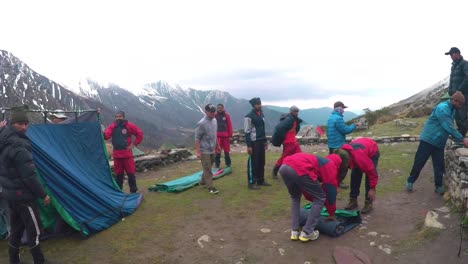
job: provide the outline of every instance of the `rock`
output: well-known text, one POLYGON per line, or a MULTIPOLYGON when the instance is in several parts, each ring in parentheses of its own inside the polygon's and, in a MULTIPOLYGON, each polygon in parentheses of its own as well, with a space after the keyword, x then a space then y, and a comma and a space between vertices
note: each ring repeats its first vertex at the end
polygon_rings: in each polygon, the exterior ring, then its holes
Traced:
POLYGON ((426 215, 425 222, 424 226, 429 227, 441 229, 445 229, 444 225, 437 220, 438 216, 438 214, 433 211, 428 211, 426 215))
POLYGON ((443 217, 449 219, 450 219, 450 214, 448 214, 443 217))
POLYGON ((278 245, 277 242, 273 241, 271 242, 275 245, 278 245))
POLYGON ((362 226, 358 229, 361 230, 367 230, 367 227, 366 226, 362 226))
POLYGON ((376 246, 376 244, 373 240, 371 243, 370 241, 370 246, 376 246))
POLYGON ((374 232, 370 232, 366 235, 371 236, 376 236, 379 234, 377 232, 373 231, 374 232))
POLYGON ((450 209, 446 206, 445 206, 438 208, 434 209, 434 210, 442 213, 446 213, 450 212, 450 209))
POLYGON ((267 228, 263 228, 259 230, 263 233, 270 233, 271 231, 272 230, 267 228))
POLYGON ((378 248, 383 251, 387 254, 391 254, 392 251, 390 247, 387 245, 381 246, 383 245, 379 245, 379 246, 378 248))
POLYGON ((390 238, 390 235, 381 235, 381 238, 390 238))
POLYGON ((367 255, 361 251, 348 247, 340 246, 338 246, 334 248, 333 257, 335 261, 336 264, 370 264, 372 263, 368 255, 367 255))
POLYGON ((202 236, 198 238, 197 242, 201 248, 204 248, 204 246, 202 242, 210 242, 211 240, 210 236, 206 235, 202 235, 202 236))
POLYGON ((280 255, 283 256, 284 256, 285 252, 286 251, 282 248, 279 248, 278 250, 280 255))

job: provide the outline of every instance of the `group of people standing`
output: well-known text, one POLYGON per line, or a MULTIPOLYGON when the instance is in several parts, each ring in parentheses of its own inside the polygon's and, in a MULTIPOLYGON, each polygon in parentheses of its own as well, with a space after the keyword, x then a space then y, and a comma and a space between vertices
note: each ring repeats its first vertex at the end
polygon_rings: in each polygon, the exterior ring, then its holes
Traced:
MULTIPOLYGON (((282 154, 275 164, 272 173, 273 179, 277 179, 280 173, 288 190, 291 200, 291 240, 309 241, 318 239, 319 233, 315 228, 319 220, 321 208, 325 205, 329 214, 328 220, 335 220, 336 199, 338 188, 348 188, 342 183, 350 167, 351 171, 351 186, 348 205, 344 209, 353 210, 358 208, 358 200, 363 173, 365 173, 365 204, 360 212, 369 213, 373 208, 378 180, 377 169, 380 153, 376 142, 368 138, 358 138, 346 144, 346 135, 354 131, 359 124, 346 125, 343 118, 345 106, 341 101, 335 103, 327 124, 327 131, 329 155, 322 157, 302 152, 296 139, 302 120, 298 117, 299 107, 292 106, 276 127, 272 140, 274 146, 283 146, 282 154), (313 203, 302 231, 299 225, 300 200, 302 196, 313 203)), ((9 203, 11 230, 9 241, 9 263, 20 263, 19 254, 22 234, 26 229, 27 243, 35 263, 44 263, 45 259, 39 244, 40 227, 36 200, 40 199, 46 207, 51 200, 35 176, 31 145, 26 134, 29 123, 28 106, 12 107, 10 121, 8 125, 4 121, 0 121, 0 184, 3 188, 2 195, 9 203)), ((468 62, 464 60, 458 48, 453 47, 444 55, 450 55, 453 62, 450 75, 448 99, 435 106, 421 133, 419 144, 411 171, 406 183, 406 190, 410 192, 428 158, 432 156, 434 175, 435 192, 441 194, 445 192, 442 184, 444 171, 444 148, 449 135, 468 148, 468 139, 464 138, 468 130, 468 103, 465 99, 468 94, 468 62), (455 117, 457 129, 452 125, 455 117)), ((232 122, 223 105, 207 104, 205 108, 205 115, 198 123, 195 130, 195 147, 197 156, 201 159, 203 174, 200 184, 206 186, 209 193, 215 194, 219 192, 212 182, 212 166, 219 168, 223 151, 226 166, 231 166, 230 149, 230 140, 232 136, 232 122)), ((122 190, 124 173, 127 174, 130 192, 138 192, 132 148, 142 142, 143 132, 134 124, 125 119, 125 113, 120 111, 115 114, 115 121, 104 132, 104 139, 112 139, 115 177, 118 185, 122 190)), ((247 175, 248 189, 258 190, 262 187, 271 185, 264 179, 265 153, 268 147, 261 99, 256 97, 249 100, 252 110, 244 117, 244 130, 248 156, 247 175)), ((53 124, 61 123, 68 118, 58 111, 51 116, 53 124)))
MULTIPOLYGON (((318 223, 321 208, 325 205, 329 214, 328 220, 333 220, 336 208, 336 196, 339 188, 344 189, 349 187, 342 182, 346 176, 348 168, 352 170, 350 178, 351 185, 348 204, 344 206, 346 210, 355 210, 359 208, 358 200, 363 174, 365 174, 365 198, 361 213, 366 214, 372 211, 378 182, 377 168, 380 156, 378 145, 371 138, 357 138, 346 144, 346 135, 356 130, 360 123, 345 125, 343 114, 347 106, 339 100, 334 106, 327 123, 327 132, 329 155, 324 157, 302 152, 296 138, 302 122, 298 115, 299 108, 292 105, 288 114, 281 117, 279 124, 275 128, 271 143, 275 146, 283 146, 282 156, 275 163, 272 174, 273 179, 277 179, 280 172, 291 198, 292 227, 291 239, 305 242, 317 239, 319 234, 315 227, 318 223), (306 222, 300 232, 299 225, 299 212, 301 195, 313 203, 306 222)), ((465 96, 468 92, 468 62, 463 59, 458 48, 452 48, 447 53, 453 60, 449 86, 450 99, 435 106, 420 135, 420 141, 412 169, 406 183, 406 190, 410 192, 428 158, 432 156, 434 172, 435 192, 441 194, 445 193, 442 184, 444 170, 444 146, 450 134, 455 141, 461 142, 468 148, 468 139, 464 138, 468 129, 468 117, 465 96), (455 117, 458 130, 452 125, 455 117)), ((272 186, 264 179, 265 153, 268 147, 265 129, 264 117, 260 98, 256 97, 249 101, 253 109, 244 117, 244 131, 248 155, 247 174, 248 189, 257 190, 264 186, 272 186)), ((210 152, 217 147, 215 128, 221 127, 215 124, 215 107, 206 107, 213 112, 210 152)), ((208 114, 197 126, 196 140, 201 140, 202 131, 205 131, 202 125, 210 115, 208 114)), ((210 174, 212 161, 204 165, 204 176, 210 174)))

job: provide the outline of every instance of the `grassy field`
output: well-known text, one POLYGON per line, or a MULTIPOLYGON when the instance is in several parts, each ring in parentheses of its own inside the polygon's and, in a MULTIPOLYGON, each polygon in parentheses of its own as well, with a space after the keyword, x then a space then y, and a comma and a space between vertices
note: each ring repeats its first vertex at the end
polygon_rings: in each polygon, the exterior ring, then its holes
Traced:
POLYGON ((370 136, 399 136, 403 134, 415 135, 419 135, 425 122, 427 119, 427 117, 422 117, 420 118, 412 118, 404 119, 405 121, 409 121, 416 122, 419 126, 408 128, 404 128, 396 126, 392 121, 381 124, 370 126, 369 130, 358 130, 349 135, 354 137, 359 136, 369 137, 370 136))
MULTIPOLYGON (((144 201, 134 214, 121 220, 118 224, 87 239, 82 239, 77 235, 45 241, 42 245, 45 253, 50 259, 57 259, 65 263, 134 263, 134 256, 147 255, 155 248, 163 251, 165 255, 169 255, 178 247, 178 243, 174 238, 174 233, 184 225, 184 220, 189 216, 193 217, 203 210, 203 203, 212 199, 212 194, 208 194, 205 188, 198 186, 180 193, 145 193, 144 201)), ((266 221, 279 217, 287 217, 289 213, 289 198, 285 187, 280 181, 268 189, 264 188, 258 192, 248 190, 246 182, 246 154, 234 153, 232 157, 232 165, 234 173, 215 181, 215 185, 220 191, 219 197, 226 214, 231 214, 241 218, 253 218, 266 221)), ((408 174, 417 144, 412 143, 393 145, 380 145, 381 157, 379 164, 380 183, 378 187, 378 195, 382 197, 396 191, 401 191, 405 179, 408 174)), ((196 161, 187 161, 160 168, 153 172, 148 172, 138 183, 141 189, 158 182, 163 182, 193 173, 201 168, 200 163, 196 161)), ((267 153, 266 179, 270 179, 270 173, 274 163, 279 156, 279 153, 267 153)), ((0 244, 0 260, 6 260, 7 242, 3 240, 0 244)), ((162 254, 153 252, 155 258, 149 257, 151 263, 157 263, 162 254)), ((339 200, 347 199, 347 191, 339 192, 339 200)), ((30 254, 26 252, 22 255, 28 258, 30 254)))

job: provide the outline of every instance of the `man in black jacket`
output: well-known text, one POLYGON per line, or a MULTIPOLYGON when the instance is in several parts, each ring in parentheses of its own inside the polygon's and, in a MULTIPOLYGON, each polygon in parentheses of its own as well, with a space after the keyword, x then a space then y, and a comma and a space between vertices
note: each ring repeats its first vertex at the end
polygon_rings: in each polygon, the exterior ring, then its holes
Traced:
POLYGON ((247 171, 248 179, 248 188, 252 190, 258 190, 262 186, 272 186, 264 180, 265 154, 268 144, 266 137, 264 117, 262 110, 261 99, 257 97, 250 99, 249 102, 252 106, 252 110, 244 117, 244 125, 245 139, 247 146, 247 151, 249 155, 247 171))
MULTIPOLYGON (((468 97, 468 61, 464 60, 459 49, 453 46, 445 55, 450 55, 453 62, 452 63, 450 78, 449 83, 449 96, 453 95, 457 91, 462 92, 466 99, 468 97)), ((457 110, 455 118, 458 130, 464 138, 468 130, 468 100, 466 100, 462 107, 457 110)))
POLYGON ((0 128, 0 146, 2 146, 0 152, 0 184, 3 188, 3 197, 8 201, 10 213, 11 232, 9 240, 9 259, 10 263, 20 263, 19 255, 22 233, 26 230, 28 246, 33 257, 34 263, 44 263, 44 257, 39 245, 40 227, 40 218, 38 217, 37 200, 39 198, 43 200, 44 205, 50 204, 50 199, 38 181, 35 176, 35 166, 33 162, 31 145, 28 138, 25 134, 29 124, 27 113, 28 107, 25 105, 18 107, 13 107, 11 115, 10 125, 0 128))

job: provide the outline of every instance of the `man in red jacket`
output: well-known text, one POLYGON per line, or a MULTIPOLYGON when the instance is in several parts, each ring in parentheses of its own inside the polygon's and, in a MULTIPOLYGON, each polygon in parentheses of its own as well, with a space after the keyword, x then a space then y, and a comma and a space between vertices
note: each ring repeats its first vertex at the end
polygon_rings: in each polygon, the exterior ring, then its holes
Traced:
POLYGON ((135 171, 135 165, 133 157, 132 148, 140 144, 143 138, 143 132, 134 124, 125 119, 125 112, 121 111, 118 111, 115 117, 116 121, 109 125, 104 132, 104 139, 107 140, 112 138, 115 179, 121 190, 123 186, 123 177, 124 171, 127 173, 129 187, 131 193, 135 193, 138 189, 136 184, 135 171), (132 136, 136 136, 134 141, 132 144, 132 136))
POLYGON ((215 149, 215 167, 218 168, 220 167, 221 157, 221 150, 225 151, 224 152, 225 164, 227 167, 231 167, 230 150, 230 139, 233 133, 231 119, 229 114, 224 110, 224 106, 221 103, 217 105, 217 111, 215 115, 217 122, 217 146, 215 149))
POLYGON ((315 240, 319 237, 319 230, 314 230, 320 218, 320 212, 323 205, 325 205, 329 214, 329 220, 334 220, 334 216, 336 208, 336 201, 338 181, 338 177, 342 170, 346 170, 348 166, 346 163, 342 164, 342 159, 337 154, 331 154, 324 158, 306 153, 297 153, 285 158, 282 165, 279 170, 286 185, 291 198, 291 220, 292 228, 290 240, 300 240, 304 242, 315 240), (309 212, 306 223, 299 235, 299 221, 301 193, 308 200, 313 202, 311 210, 309 212))
POLYGON ((359 138, 352 141, 348 144, 344 144, 341 148, 341 150, 337 150, 338 153, 343 150, 350 154, 349 166, 352 170, 351 177, 351 187, 349 204, 344 208, 347 210, 353 210, 358 208, 357 198, 360 193, 360 189, 363 173, 366 173, 365 188, 365 205, 361 211, 362 214, 368 214, 373 208, 373 201, 375 198, 375 191, 378 181, 377 166, 380 155, 378 147, 376 142, 369 138, 359 138))

